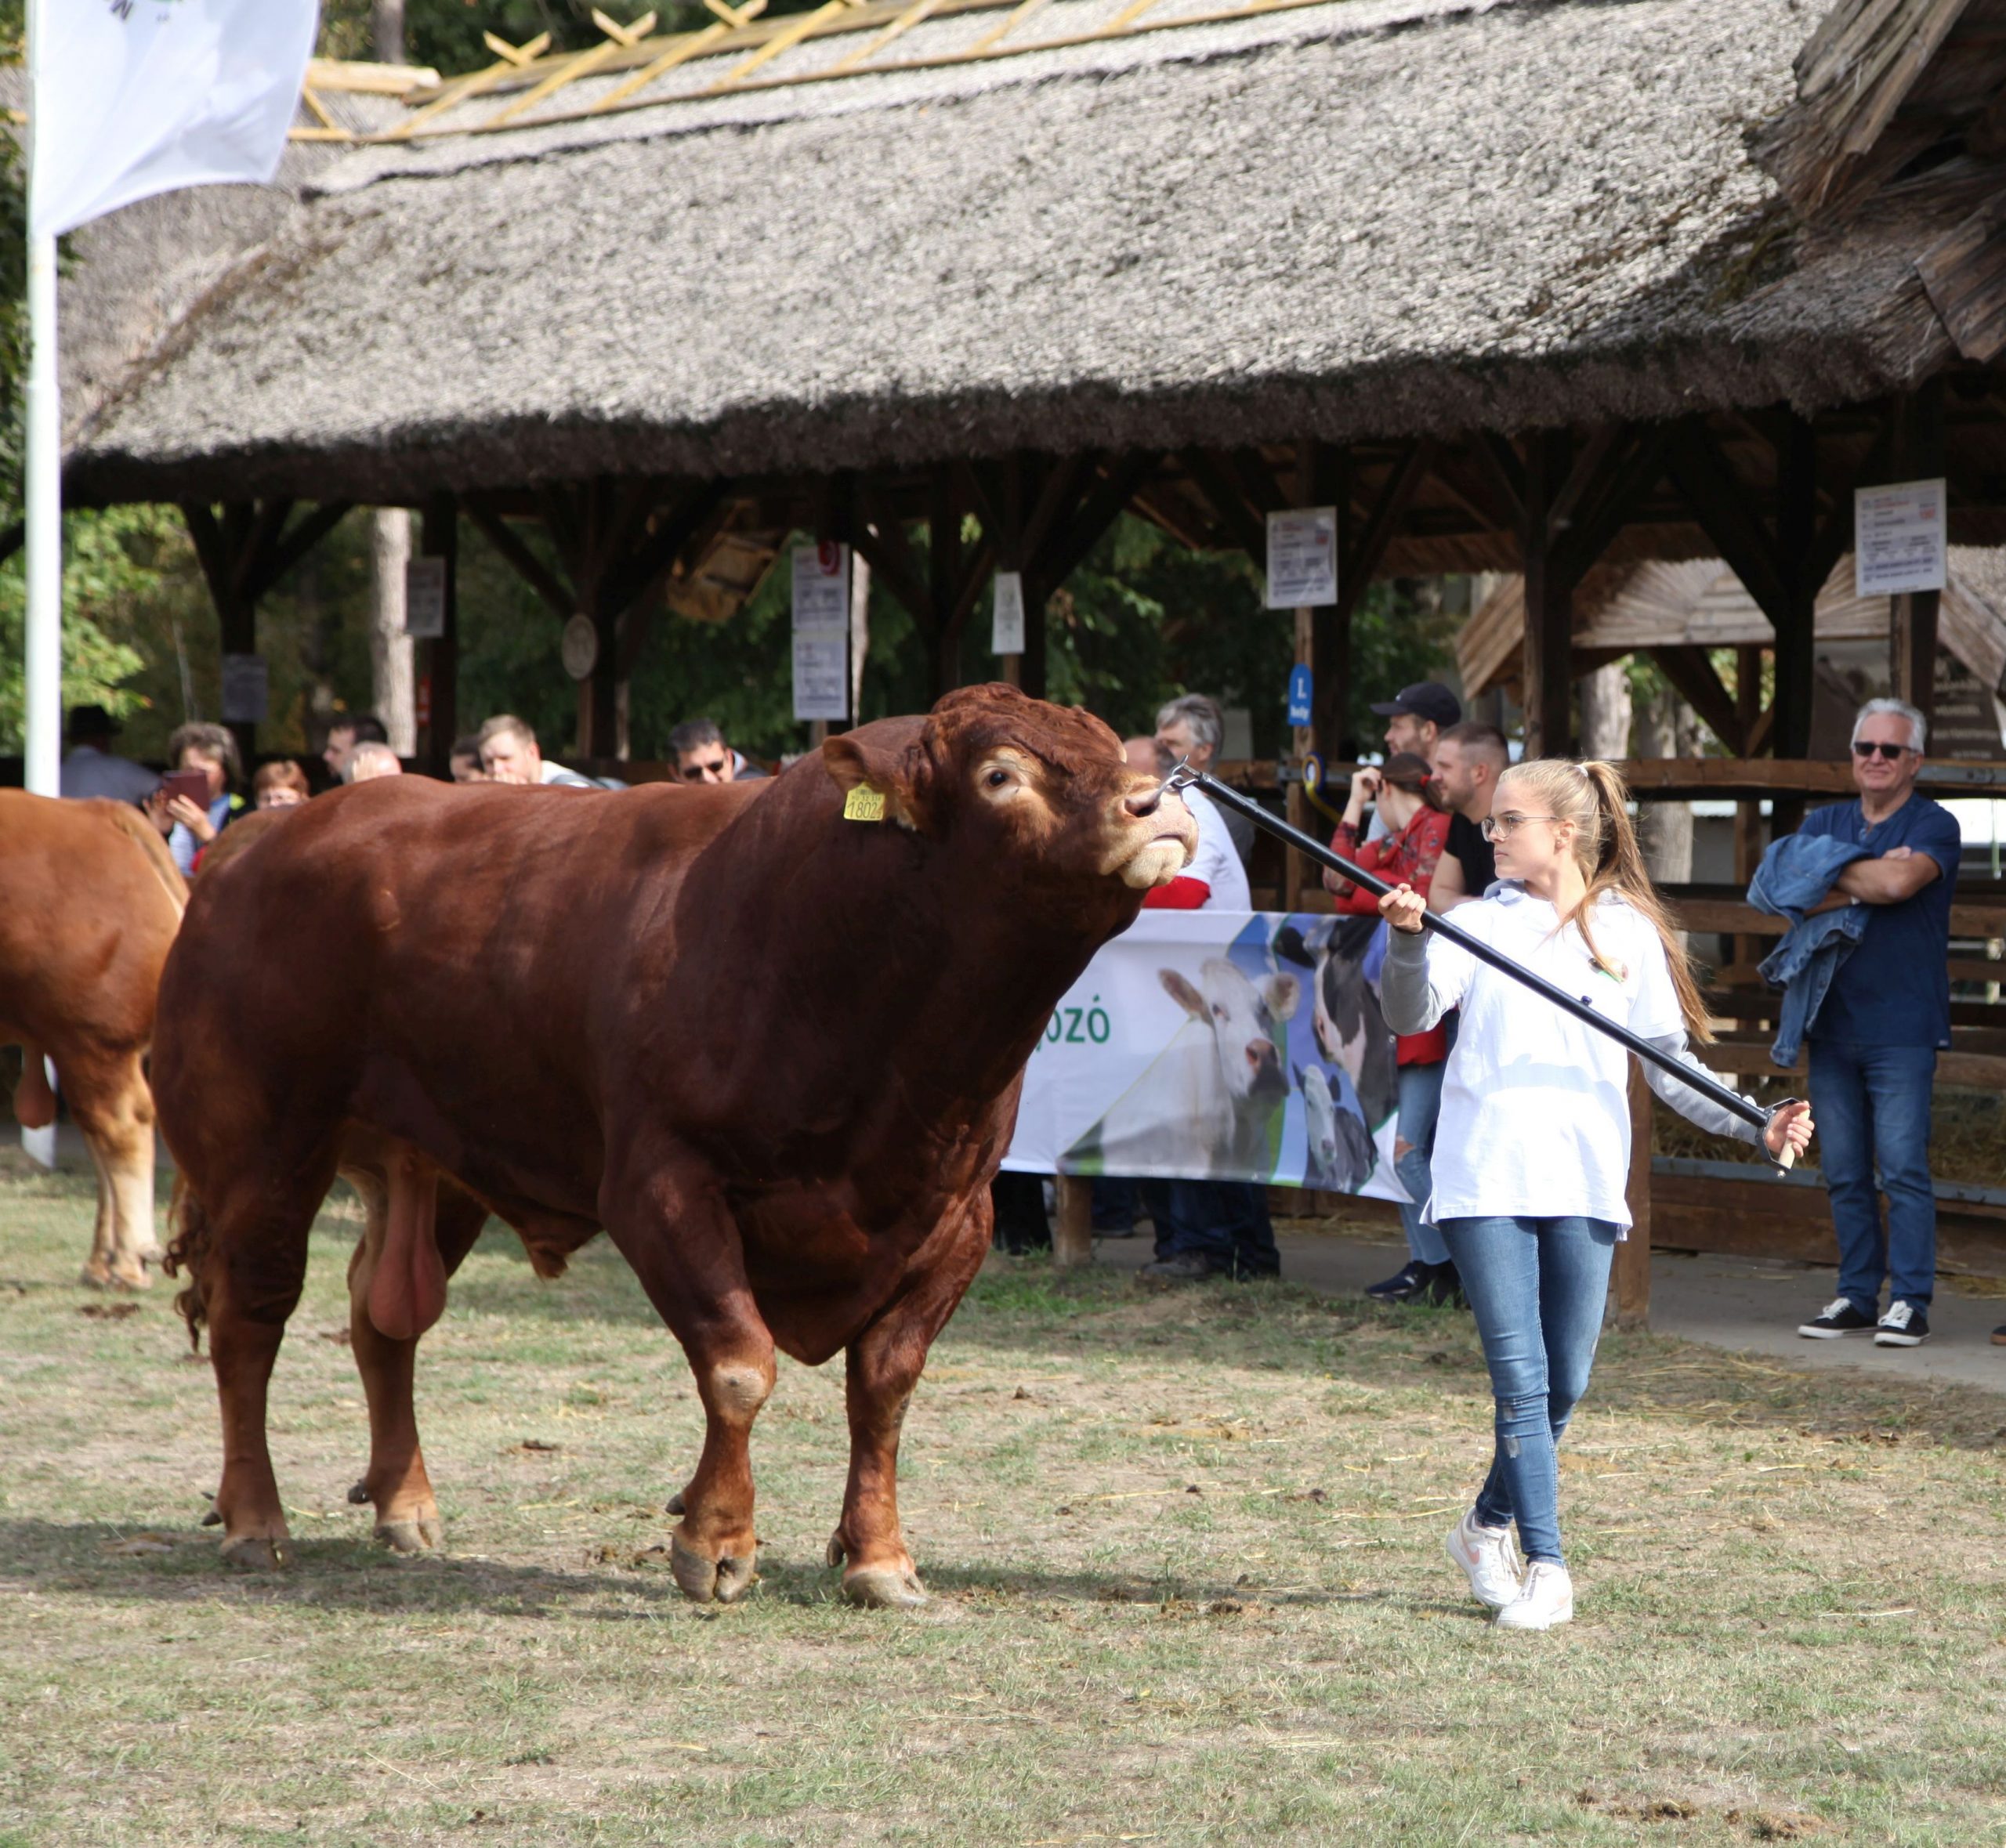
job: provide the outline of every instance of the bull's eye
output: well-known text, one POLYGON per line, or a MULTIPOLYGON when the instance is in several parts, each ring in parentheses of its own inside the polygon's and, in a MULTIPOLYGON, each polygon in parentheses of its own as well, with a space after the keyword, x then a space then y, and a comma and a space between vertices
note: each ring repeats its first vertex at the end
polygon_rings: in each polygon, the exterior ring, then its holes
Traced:
POLYGON ((992 789, 999 789, 1007 785, 1011 780, 1010 773, 1006 770, 998 768, 990 770, 986 779, 987 785, 992 789))

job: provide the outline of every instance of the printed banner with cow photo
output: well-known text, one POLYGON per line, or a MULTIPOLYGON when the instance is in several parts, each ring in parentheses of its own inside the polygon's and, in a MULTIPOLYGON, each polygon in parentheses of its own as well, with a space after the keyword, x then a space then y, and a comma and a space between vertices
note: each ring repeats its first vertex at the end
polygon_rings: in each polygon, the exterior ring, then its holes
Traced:
POLYGON ((1244 1181, 1406 1199, 1392 1168, 1398 1089, 1393 1040, 1378 1009, 1374 946, 1377 917, 1146 910, 1128 931, 1103 948, 1058 1007, 1030 1061, 1007 1168, 1030 1173, 1244 1181))

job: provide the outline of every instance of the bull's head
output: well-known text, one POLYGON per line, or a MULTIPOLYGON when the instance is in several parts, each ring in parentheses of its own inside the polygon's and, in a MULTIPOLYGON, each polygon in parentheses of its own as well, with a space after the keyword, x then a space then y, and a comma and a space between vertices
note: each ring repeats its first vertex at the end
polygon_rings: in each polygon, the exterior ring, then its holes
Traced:
POLYGON ((1237 1100, 1270 1103, 1284 1094, 1288 1086, 1280 1050, 1284 1042, 1280 1023, 1293 1016, 1301 996, 1298 979, 1290 974, 1272 974, 1257 984, 1226 958, 1211 958, 1201 964, 1197 985, 1175 971, 1163 969, 1159 976, 1167 993, 1196 1020, 1206 1024, 1212 1032, 1221 1072, 1228 1094, 1237 1100))
POLYGON ((943 697, 914 733, 911 721, 886 721, 828 740, 821 748, 827 772, 845 794, 861 786, 883 797, 885 821, 935 840, 974 846, 999 900, 1009 892, 1041 891, 1054 898, 1096 889, 1133 894, 1169 882, 1189 863, 1197 844, 1197 825, 1180 797, 1128 766, 1114 732, 1088 713, 1031 699, 1014 687, 998 684, 960 689, 943 697))

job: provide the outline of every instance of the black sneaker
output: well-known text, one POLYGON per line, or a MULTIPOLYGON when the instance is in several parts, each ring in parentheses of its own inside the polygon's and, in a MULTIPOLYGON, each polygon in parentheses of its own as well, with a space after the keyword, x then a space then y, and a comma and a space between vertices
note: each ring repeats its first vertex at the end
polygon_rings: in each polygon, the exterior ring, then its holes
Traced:
POLYGON ((1459 1309, 1468 1307, 1458 1274, 1454 1262, 1446 1261, 1439 1264, 1426 1267, 1428 1275, 1414 1300, 1429 1304, 1459 1309))
POLYGON ((1873 1315, 1861 1313, 1848 1298, 1834 1299, 1816 1319, 1798 1325, 1797 1332, 1802 1337, 1823 1340, 1874 1330, 1877 1325, 1873 1315))
POLYGON ((1169 1281, 1200 1282, 1214 1275, 1214 1267, 1206 1257, 1195 1252, 1185 1252, 1159 1259, 1142 1268, 1139 1275, 1145 1277, 1169 1281))
POLYGON ((1896 1300, 1879 1319, 1874 1336, 1875 1345, 1904 1347, 1918 1346, 1928 1338, 1929 1331, 1926 1311, 1921 1305, 1896 1300))
POLYGON ((1434 1268, 1417 1259, 1410 1260, 1396 1275, 1368 1287, 1364 1293, 1367 1296, 1385 1302, 1405 1302, 1414 1297, 1423 1288, 1434 1268))

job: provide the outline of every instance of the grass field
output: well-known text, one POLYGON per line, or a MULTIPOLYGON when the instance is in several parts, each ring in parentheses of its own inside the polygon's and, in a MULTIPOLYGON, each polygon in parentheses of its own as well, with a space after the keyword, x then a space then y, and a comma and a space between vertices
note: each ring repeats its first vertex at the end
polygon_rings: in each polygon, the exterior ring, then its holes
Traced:
POLYGON ((1153 1292, 1104 1272, 1060 1279, 1038 1260, 998 1260, 938 1344, 907 1429, 903 1507, 932 1605, 913 1615, 846 1608, 821 1560, 845 1466, 839 1374, 788 1366, 756 1430, 763 1582, 740 1608, 691 1607, 666 1571, 662 1503, 694 1456, 698 1411, 679 1354, 603 1241, 552 1286, 492 1236, 471 1258, 420 1363, 420 1411, 452 1550, 410 1562, 375 1551, 344 1493, 364 1456, 340 1279, 355 1221, 331 1211, 275 1383, 273 1448, 299 1548, 284 1575, 232 1573, 197 1524, 218 1471, 215 1398, 162 1287, 132 1308, 77 1289, 89 1209, 79 1182, 14 1177, 0 1184, 0 1843, 972 1843, 990 1848, 1120 1843, 1996 1843, 2006 1835, 2006 1494, 1998 1466, 2006 1399, 1808 1373, 1658 1339, 1610 1337, 1564 1464, 1579 1620, 1546 1636, 1493 1633, 1439 1554, 1440 1537, 1479 1473, 1489 1408, 1468 1318, 1258 1286, 1153 1292))

